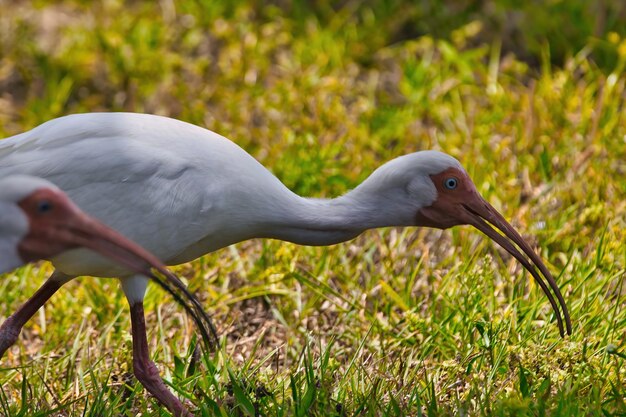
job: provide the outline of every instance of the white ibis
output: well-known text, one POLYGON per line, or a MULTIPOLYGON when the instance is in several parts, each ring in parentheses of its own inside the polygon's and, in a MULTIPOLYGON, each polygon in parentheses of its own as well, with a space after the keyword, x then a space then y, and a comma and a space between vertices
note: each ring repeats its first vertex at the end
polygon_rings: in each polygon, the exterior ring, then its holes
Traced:
MULTIPOLYGON (((179 301, 195 319, 206 341, 210 341, 207 328, 213 331, 212 324, 195 298, 189 294, 183 284, 152 255, 140 247, 81 211, 65 194, 49 181, 34 176, 14 175, 0 179, 0 275, 28 262, 49 258, 74 248, 84 247, 101 254, 134 272, 150 277, 159 283, 179 301), (165 276, 167 282, 151 272, 152 267, 165 276), (196 305, 190 306, 188 300, 196 305)), ((0 333, 0 356, 15 342, 23 325, 50 297, 60 287, 60 282, 49 280, 28 302, 6 320, 0 333)), ((150 372, 151 364, 147 348, 145 323, 142 311, 131 311, 134 348, 134 360, 150 372)), ((156 373, 151 377, 148 389, 155 392, 165 404, 171 403, 171 397, 176 401, 156 373)))
MULTIPOLYGON (((59 186, 86 212, 125 234, 169 264, 179 264, 234 243, 253 238, 274 238, 306 245, 331 245, 351 239, 368 229, 391 226, 425 226, 445 229, 455 225, 471 224, 502 246, 528 270, 544 291, 555 313, 561 335, 565 333, 559 307, 549 288, 555 293, 565 318, 567 332, 571 334, 571 323, 567 307, 554 279, 540 258, 505 219, 480 196, 470 178, 457 160, 441 152, 423 151, 401 156, 383 165, 353 191, 334 199, 303 198, 293 193, 255 159, 231 141, 211 131, 177 120, 153 115, 124 113, 89 113, 67 116, 50 121, 22 134, 0 141, 0 176, 15 173, 29 174, 45 177, 59 186), (497 232, 489 223, 505 234, 497 232)), ((77 275, 119 276, 123 290, 136 315, 140 315, 147 279, 96 255, 80 250, 52 258, 56 270, 49 279, 55 289, 77 275)))

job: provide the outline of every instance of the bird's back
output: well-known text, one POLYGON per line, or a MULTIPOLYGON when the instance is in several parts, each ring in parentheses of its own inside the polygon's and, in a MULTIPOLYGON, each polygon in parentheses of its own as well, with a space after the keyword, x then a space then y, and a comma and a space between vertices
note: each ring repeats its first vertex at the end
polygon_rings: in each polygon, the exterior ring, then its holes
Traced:
MULTIPOLYGON (((43 124, 27 132, 0 141, 0 177, 11 174, 26 174, 46 178, 66 192, 79 207, 143 246, 168 263, 183 262, 237 241, 255 236, 254 213, 249 210, 266 188, 288 193, 282 184, 257 161, 231 141, 213 132, 178 120, 152 115, 125 113, 89 113, 63 117, 43 124), (234 210, 235 203, 242 210, 234 210)), ((70 274, 113 275, 119 272, 99 257, 74 252, 58 259, 56 265, 64 272, 70 274)))

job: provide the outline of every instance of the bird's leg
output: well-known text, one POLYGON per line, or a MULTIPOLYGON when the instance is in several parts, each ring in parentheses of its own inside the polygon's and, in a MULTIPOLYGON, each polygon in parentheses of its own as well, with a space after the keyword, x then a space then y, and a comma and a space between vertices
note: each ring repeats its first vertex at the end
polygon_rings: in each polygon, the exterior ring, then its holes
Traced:
POLYGON ((50 298, 63 284, 72 278, 55 271, 41 287, 36 292, 33 296, 29 299, 13 314, 7 318, 0 328, 0 359, 8 348, 16 342, 23 327, 26 323, 50 298))
POLYGON ((136 301, 130 306, 131 314, 133 348, 133 367, 135 376, 142 384, 157 400, 171 411, 175 417, 193 417, 193 414, 186 409, 179 399, 172 394, 160 377, 159 372, 156 366, 150 359, 147 340, 143 305, 143 301, 136 301))

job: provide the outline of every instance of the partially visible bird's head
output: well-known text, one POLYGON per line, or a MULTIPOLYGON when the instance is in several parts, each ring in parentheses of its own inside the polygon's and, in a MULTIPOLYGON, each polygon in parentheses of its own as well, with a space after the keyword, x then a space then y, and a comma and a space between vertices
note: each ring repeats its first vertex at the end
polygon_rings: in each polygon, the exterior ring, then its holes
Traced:
POLYGON ((53 184, 43 178, 19 175, 14 175, 0 179, 0 239, 6 245, 12 245, 14 251, 23 263, 52 257, 64 251, 79 247, 86 247, 116 260, 122 264, 137 272, 148 272, 151 266, 162 268, 162 264, 147 252, 109 228, 84 213, 68 198, 66 194, 53 184))
POLYGON ((29 216, 19 204, 31 195, 39 190, 50 190, 53 192, 58 189, 49 182, 43 179, 25 176, 10 176, 0 180, 0 245, 2 249, 0 256, 0 273, 16 267, 29 260, 27 256, 18 249, 20 245, 28 235, 31 228, 29 216))

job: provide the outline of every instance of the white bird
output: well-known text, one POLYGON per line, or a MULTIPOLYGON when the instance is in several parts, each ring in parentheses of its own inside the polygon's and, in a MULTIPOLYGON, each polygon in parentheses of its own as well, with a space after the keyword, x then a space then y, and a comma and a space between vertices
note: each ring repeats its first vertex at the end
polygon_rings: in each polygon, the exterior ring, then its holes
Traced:
MULTIPOLYGON (((84 213, 57 187, 45 179, 30 176, 14 175, 0 179, 0 275, 29 262, 49 258, 78 247, 88 248, 133 271, 155 280, 176 298, 196 320, 206 341, 210 340, 206 326, 213 330, 208 316, 198 317, 204 313, 196 299, 188 293, 184 285, 155 257, 131 241, 84 213), (165 276, 167 282, 151 272, 152 267, 165 276), (195 305, 190 306, 187 301, 195 305)), ((58 290, 60 282, 49 280, 26 304, 6 320, 0 333, 0 352, 4 353, 16 340, 22 327, 38 309, 58 290)), ((132 331, 135 359, 149 366, 145 325, 142 311, 132 314, 132 331)), ((151 388, 169 392, 160 379, 151 388)))
MULTIPOLYGON (((0 176, 16 173, 42 176, 59 186, 86 212, 120 231, 171 265, 190 261, 202 255, 234 243, 253 238, 274 238, 306 245, 330 245, 351 239, 368 229, 391 226, 422 226, 443 228, 470 223, 494 240, 521 262, 537 281, 546 294, 554 310, 561 335, 564 331, 559 306, 538 271, 543 275, 558 298, 570 335, 571 324, 566 305, 555 281, 539 257, 505 219, 479 195, 473 183, 458 161, 450 156, 436 151, 423 151, 401 156, 383 165, 353 191, 334 199, 304 198, 293 193, 255 159, 231 141, 211 131, 178 120, 152 115, 124 113, 88 113, 68 116, 49 121, 25 133, 0 141, 0 176), (505 236, 494 230, 488 223, 499 229, 505 236)), ((79 275, 118 276, 131 306, 142 305, 147 279, 90 252, 79 249, 51 259, 57 271, 48 279, 58 286, 79 275)))

